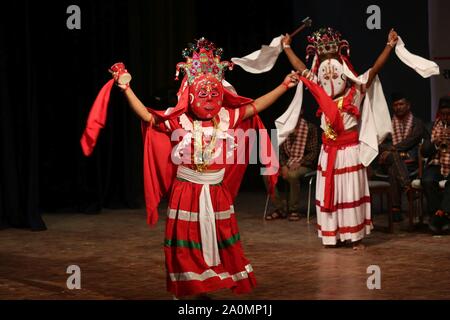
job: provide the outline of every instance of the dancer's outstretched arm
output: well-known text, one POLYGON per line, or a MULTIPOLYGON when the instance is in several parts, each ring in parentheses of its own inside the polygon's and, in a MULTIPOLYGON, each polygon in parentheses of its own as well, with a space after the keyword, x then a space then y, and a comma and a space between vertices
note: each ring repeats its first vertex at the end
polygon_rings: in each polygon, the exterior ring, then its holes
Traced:
POLYGON ((151 113, 150 113, 144 105, 135 94, 129 86, 128 88, 124 85, 118 85, 124 92, 130 106, 134 112, 138 115, 141 120, 148 122, 152 125, 156 124, 155 123, 155 120, 151 113))
POLYGON ((307 68, 305 64, 303 62, 295 53, 291 48, 290 45, 292 41, 292 39, 289 34, 286 34, 282 40, 281 40, 284 52, 285 52, 293 68, 301 73, 307 68))
POLYGON ((398 36, 394 29, 391 29, 388 36, 388 41, 384 49, 377 59, 373 66, 369 72, 369 75, 368 80, 366 85, 367 89, 372 83, 374 79, 379 72, 385 64, 389 57, 398 40, 398 36))
POLYGON ((109 71, 112 75, 113 78, 116 85, 124 92, 129 104, 132 109, 139 117, 143 121, 148 122, 152 125, 155 124, 154 118, 147 109, 141 101, 139 100, 130 87, 129 83, 131 79, 131 76, 126 69, 125 65, 121 62, 117 62, 111 67, 109 71), (122 79, 123 81, 119 81, 122 79))
POLYGON ((288 90, 298 84, 299 78, 298 72, 293 72, 285 77, 284 81, 277 87, 273 90, 266 94, 256 99, 253 103, 246 106, 245 114, 243 118, 244 120, 264 110, 270 106, 281 96, 288 90))

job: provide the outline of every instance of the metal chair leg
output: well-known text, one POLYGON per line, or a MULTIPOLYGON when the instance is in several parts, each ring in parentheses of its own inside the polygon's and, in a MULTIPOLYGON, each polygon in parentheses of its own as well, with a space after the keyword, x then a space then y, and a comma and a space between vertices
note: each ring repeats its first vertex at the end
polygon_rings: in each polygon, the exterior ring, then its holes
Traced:
MULTIPOLYGON (((414 208, 412 208, 409 211, 409 224, 408 229, 409 231, 413 231, 414 227, 414 208)), ((414 201, 412 192, 408 192, 407 197, 408 197, 408 201, 411 207, 413 206, 413 201, 414 201)))
POLYGON ((266 200, 265 208, 264 212, 263 221, 265 221, 268 207, 270 195, 268 193, 266 200))
POLYGON ((314 176, 310 178, 309 183, 308 196, 308 200, 307 217, 307 223, 309 224, 310 217, 311 203, 311 198, 312 186, 312 182, 314 178, 314 176))
POLYGON ((388 207, 387 211, 388 215, 388 219, 389 227, 388 225, 389 231, 390 233, 394 233, 393 215, 392 210, 392 198, 390 193, 389 191, 386 193, 387 197, 387 203, 388 207))

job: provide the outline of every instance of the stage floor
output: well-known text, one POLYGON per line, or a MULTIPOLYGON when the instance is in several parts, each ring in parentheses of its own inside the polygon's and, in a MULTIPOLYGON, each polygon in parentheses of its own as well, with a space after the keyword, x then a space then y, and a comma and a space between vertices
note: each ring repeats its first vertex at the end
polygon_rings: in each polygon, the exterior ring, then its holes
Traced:
MULTIPOLYGON (((266 222, 262 220, 265 201, 265 195, 254 193, 240 193, 235 206, 246 256, 252 263, 259 286, 251 294, 236 296, 226 289, 211 295, 213 299, 281 299, 285 300, 322 299, 450 299, 450 236, 433 236, 425 231, 410 233, 406 231, 406 222, 395 224, 395 234, 389 234, 376 229, 387 224, 387 215, 378 214, 375 206, 375 231, 365 239, 366 248, 362 251, 355 251, 350 248, 324 249, 315 231, 315 219, 308 225, 305 218, 298 222, 283 220, 266 222), (368 275, 367 270, 370 265, 380 266, 381 275, 381 289, 369 290, 367 286, 368 275)), ((64 213, 60 214, 43 214, 48 230, 43 232, 13 229, 0 231, 0 299, 172 299, 171 295, 166 292, 163 246, 165 214, 155 228, 148 228, 144 210, 104 210, 101 214, 93 215, 64 213), (81 269, 81 290, 69 290, 66 286, 67 275, 66 270, 69 265, 78 265, 81 269)))

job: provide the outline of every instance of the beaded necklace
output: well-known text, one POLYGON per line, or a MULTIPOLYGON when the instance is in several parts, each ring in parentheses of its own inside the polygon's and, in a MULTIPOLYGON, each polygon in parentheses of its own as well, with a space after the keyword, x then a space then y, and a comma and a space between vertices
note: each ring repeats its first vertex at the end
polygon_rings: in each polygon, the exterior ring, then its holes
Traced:
POLYGON ((193 163, 196 171, 201 172, 207 169, 211 162, 216 145, 217 139, 218 124, 217 120, 213 117, 213 131, 210 142, 206 144, 203 143, 203 132, 202 121, 193 121, 193 136, 194 142, 193 163))

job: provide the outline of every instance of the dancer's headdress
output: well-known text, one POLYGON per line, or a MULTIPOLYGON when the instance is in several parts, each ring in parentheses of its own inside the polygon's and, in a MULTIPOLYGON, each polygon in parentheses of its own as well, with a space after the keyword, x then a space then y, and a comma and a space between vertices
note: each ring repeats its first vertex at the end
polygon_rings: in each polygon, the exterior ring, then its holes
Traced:
POLYGON ((334 54, 343 55, 342 50, 346 49, 346 54, 349 55, 349 44, 347 40, 341 39, 341 35, 339 31, 337 31, 330 27, 326 28, 322 28, 315 32, 310 36, 307 37, 309 44, 306 49, 307 57, 315 55, 334 54))
POLYGON ((226 61, 221 61, 221 57, 223 53, 223 48, 216 48, 216 45, 203 37, 194 43, 188 44, 190 45, 181 52, 186 61, 178 63, 176 67, 176 80, 178 78, 180 71, 186 75, 188 84, 190 85, 200 76, 209 74, 212 75, 220 81, 224 80, 224 74, 227 69, 232 70, 233 66, 233 63, 226 61))
POLYGON ((319 64, 319 56, 330 54, 336 54, 350 66, 351 65, 348 58, 350 55, 350 46, 348 41, 343 39, 340 32, 330 27, 322 28, 311 34, 307 39, 309 43, 306 49, 306 60, 313 56, 313 61, 311 69, 313 73, 317 73, 317 71, 319 64))

